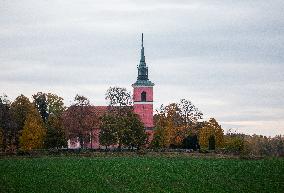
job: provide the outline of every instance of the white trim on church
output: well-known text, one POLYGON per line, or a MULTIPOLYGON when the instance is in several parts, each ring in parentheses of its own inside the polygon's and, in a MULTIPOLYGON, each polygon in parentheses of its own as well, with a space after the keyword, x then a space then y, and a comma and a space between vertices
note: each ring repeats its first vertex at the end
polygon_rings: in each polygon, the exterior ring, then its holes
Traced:
POLYGON ((147 101, 145 102, 139 101, 135 102, 132 103, 136 104, 153 104, 153 101, 147 101))

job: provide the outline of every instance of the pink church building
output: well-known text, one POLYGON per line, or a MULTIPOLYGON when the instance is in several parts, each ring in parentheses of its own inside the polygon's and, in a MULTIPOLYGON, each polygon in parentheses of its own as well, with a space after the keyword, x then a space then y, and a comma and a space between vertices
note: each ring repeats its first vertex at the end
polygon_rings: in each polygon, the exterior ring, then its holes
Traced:
MULTIPOLYGON (((144 51, 143 36, 142 32, 142 36, 141 55, 140 62, 137 68, 138 69, 138 73, 136 82, 132 84, 133 90, 133 108, 135 113, 138 114, 145 128, 145 132, 149 135, 148 139, 150 142, 153 138, 154 132, 153 127, 154 129, 153 116, 153 91, 154 83, 151 82, 148 77, 148 68, 146 64, 144 51)), ((86 144, 87 147, 92 148, 100 148, 101 146, 99 142, 99 134, 100 130, 99 128, 95 128, 93 133, 93 137, 92 142, 86 144)), ((106 106, 93 106, 92 109, 95 113, 99 115, 103 115, 107 111, 108 107, 106 106)), ((68 148, 79 148, 80 146, 79 141, 75 139, 71 139, 73 140, 68 140, 68 148)))

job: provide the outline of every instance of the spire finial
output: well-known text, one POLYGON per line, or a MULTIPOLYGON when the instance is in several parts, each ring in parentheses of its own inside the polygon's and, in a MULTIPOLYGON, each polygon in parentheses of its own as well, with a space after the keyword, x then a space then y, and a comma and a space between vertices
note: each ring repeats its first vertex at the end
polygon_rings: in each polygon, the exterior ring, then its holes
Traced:
POLYGON ((142 39, 141 50, 141 54, 140 65, 146 66, 144 65, 146 65, 145 60, 144 50, 143 41, 144 41, 143 38, 143 32, 142 34, 142 39))
POLYGON ((142 48, 143 46, 143 32, 142 34, 142 48))

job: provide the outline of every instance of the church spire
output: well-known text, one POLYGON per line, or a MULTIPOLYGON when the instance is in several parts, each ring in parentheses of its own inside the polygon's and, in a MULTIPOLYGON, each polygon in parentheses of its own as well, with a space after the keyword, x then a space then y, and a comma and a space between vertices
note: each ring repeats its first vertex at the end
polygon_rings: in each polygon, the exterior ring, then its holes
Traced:
POLYGON ((141 55, 140 62, 137 68, 138 68, 138 74, 136 83, 134 83, 134 85, 138 85, 142 86, 140 85, 149 86, 154 86, 154 85, 150 80, 149 82, 148 75, 148 68, 145 61, 144 46, 144 36, 142 32, 141 47, 141 55))
POLYGON ((142 48, 143 46, 143 32, 142 34, 142 48))

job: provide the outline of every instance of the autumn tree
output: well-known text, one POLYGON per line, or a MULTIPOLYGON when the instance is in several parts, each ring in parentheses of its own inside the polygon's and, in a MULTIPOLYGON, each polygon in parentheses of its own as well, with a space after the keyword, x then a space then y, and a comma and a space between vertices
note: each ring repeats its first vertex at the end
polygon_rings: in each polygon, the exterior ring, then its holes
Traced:
POLYGON ((182 116, 181 115, 181 110, 176 103, 173 103, 165 107, 166 110, 167 122, 168 120, 167 125, 165 129, 168 136, 167 139, 168 139, 167 143, 169 147, 169 145, 175 146, 179 146, 182 142, 182 141, 189 133, 185 124, 184 125, 184 120, 182 116))
POLYGON ((44 139, 46 132, 44 125, 44 124, 39 113, 36 109, 32 109, 31 112, 29 112, 25 121, 23 129, 19 140, 21 149, 25 150, 29 150, 43 148, 44 143, 44 139))
POLYGON ((66 146, 66 139, 65 134, 62 123, 62 113, 64 112, 65 108, 63 101, 63 98, 60 97, 55 94, 50 93, 46 94, 47 93, 37 92, 39 93, 33 95, 34 102, 33 100, 33 102, 41 116, 43 121, 46 128, 46 132, 45 145, 46 148, 58 148, 64 146, 66 146))
POLYGON ((235 132, 237 131, 232 131, 232 129, 229 129, 224 137, 224 146, 226 150, 226 152, 231 153, 238 154, 244 151, 245 145, 245 134, 239 133, 235 132))
POLYGON ((220 125, 218 123, 214 118, 210 118, 208 122, 205 122, 203 127, 200 129, 199 136, 199 142, 201 147, 205 148, 209 148, 209 141, 210 143, 210 149, 215 149, 212 144, 216 145, 217 148, 220 148, 224 146, 224 132, 220 125))
POLYGON ((188 100, 183 99, 178 103, 172 103, 166 106, 162 106, 158 109, 154 119, 156 130, 155 129, 154 139, 153 143, 159 144, 163 147, 167 147, 172 146, 177 147, 181 146, 184 139, 189 135, 193 133, 197 133, 196 129, 199 121, 202 117, 203 114, 188 100), (159 142, 154 141, 159 139, 159 142))
POLYGON ((161 148, 166 147, 167 143, 166 145, 166 138, 165 129, 162 127, 158 125, 156 125, 156 127, 154 129, 154 133, 153 140, 151 142, 150 146, 154 148, 161 148))
POLYGON ((87 142, 91 141, 91 149, 92 147, 93 130, 98 123, 98 118, 95 112, 92 111, 92 108, 89 101, 86 97, 80 95, 76 95, 74 100, 75 104, 71 105, 66 111, 63 116, 64 127, 68 130, 67 131, 69 139, 72 138, 78 138, 80 145, 81 148, 84 147, 87 142))
POLYGON ((15 141, 15 145, 17 149, 19 146, 19 137, 24 127, 28 114, 32 112, 35 108, 34 106, 25 95, 19 95, 11 105, 11 109, 16 126, 16 129, 14 129, 13 134, 13 140, 15 141))

